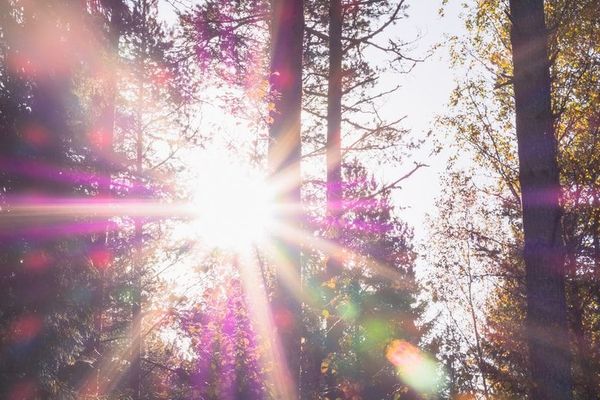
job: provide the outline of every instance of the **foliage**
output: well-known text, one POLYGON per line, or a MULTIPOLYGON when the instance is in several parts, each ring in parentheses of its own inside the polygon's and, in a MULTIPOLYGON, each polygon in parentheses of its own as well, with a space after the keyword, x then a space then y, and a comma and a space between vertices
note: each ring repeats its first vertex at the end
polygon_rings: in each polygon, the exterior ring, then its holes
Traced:
MULTIPOLYGON (((439 120, 468 152, 468 156, 479 170, 469 170, 460 165, 465 162, 456 158, 451 164, 447 192, 443 198, 441 216, 467 212, 471 215, 464 223, 448 225, 433 220, 434 230, 441 233, 444 240, 454 240, 453 230, 457 229, 465 243, 471 243, 475 255, 474 266, 484 275, 476 287, 496 287, 485 295, 485 311, 480 317, 485 324, 479 333, 482 337, 482 364, 475 373, 475 384, 461 383, 459 390, 483 394, 482 379, 490 380, 489 394, 506 398, 520 398, 526 395, 528 383, 526 350, 523 340, 524 285, 522 259, 519 250, 522 246, 520 188, 518 180, 509 34, 510 22, 505 2, 480 2, 466 14, 467 38, 454 38, 453 54, 456 65, 465 64, 465 77, 461 79, 451 98, 451 111, 439 120), (478 199, 476 204, 455 202, 467 196, 478 199)), ((553 106, 559 150, 564 209, 563 228, 569 261, 567 266, 571 327, 575 360, 576 395, 585 398, 598 389, 592 376, 594 353, 588 338, 595 336, 595 328, 585 322, 581 312, 586 307, 596 308, 594 299, 582 305, 580 295, 595 292, 595 275, 588 275, 596 267, 586 255, 593 249, 593 238, 597 236, 593 216, 585 211, 593 203, 592 194, 596 192, 595 161, 594 136, 597 102, 598 69, 595 61, 598 45, 596 38, 598 7, 588 2, 546 1, 547 23, 551 30, 550 40, 553 106), (579 218, 589 215, 585 222, 579 218)), ((463 268, 465 261, 451 261, 435 255, 434 262, 447 271, 463 268)), ((455 307, 465 298, 446 295, 440 297, 455 307)), ((449 293, 465 287, 463 283, 455 282, 449 293)), ((473 326, 459 324, 472 338, 473 326)), ((463 371, 468 370, 468 353, 463 356, 463 371)), ((448 277, 447 273, 440 269, 438 274, 448 277)))

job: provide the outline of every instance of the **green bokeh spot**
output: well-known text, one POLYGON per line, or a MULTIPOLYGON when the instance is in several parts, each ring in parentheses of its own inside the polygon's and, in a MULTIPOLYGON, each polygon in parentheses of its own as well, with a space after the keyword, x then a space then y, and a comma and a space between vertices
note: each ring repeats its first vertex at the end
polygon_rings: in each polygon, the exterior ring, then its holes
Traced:
POLYGON ((355 321, 357 318, 360 312, 360 310, 358 306, 350 302, 343 302, 339 307, 339 313, 342 318, 347 321, 355 321))
POLYGON ((362 347, 362 351, 371 351, 377 349, 382 349, 391 336, 391 333, 389 325, 386 321, 379 319, 372 319, 365 322, 364 326, 365 330, 365 340, 362 347))

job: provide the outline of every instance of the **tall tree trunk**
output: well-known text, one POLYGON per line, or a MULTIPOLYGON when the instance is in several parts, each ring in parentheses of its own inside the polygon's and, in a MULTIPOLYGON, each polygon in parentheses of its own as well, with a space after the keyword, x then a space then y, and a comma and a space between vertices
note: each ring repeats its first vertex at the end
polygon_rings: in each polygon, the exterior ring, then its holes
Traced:
MULTIPOLYGON (((134 232, 135 254, 133 258, 133 279, 132 283, 133 291, 131 336, 131 375, 130 388, 133 400, 141 400, 142 384, 142 369, 141 365, 144 339, 142 329, 142 295, 143 243, 143 219, 137 216, 134 221, 134 232)), ((144 77, 139 82, 138 93, 137 119, 138 123, 136 137, 136 157, 135 168, 137 177, 135 194, 137 201, 141 201, 145 194, 143 162, 144 154, 144 124, 143 117, 146 94, 144 77)), ((145 31, 141 36, 139 64, 141 71, 140 76, 146 77, 145 65, 148 54, 147 37, 145 31)), ((149 11, 149 5, 146 0, 141 0, 140 5, 141 20, 146 23, 149 11)))
MULTIPOLYGON (((133 286, 132 311, 131 342, 131 379, 130 388, 133 400, 139 400, 141 397, 142 376, 141 363, 143 348, 142 315, 142 282, 141 278, 142 274, 143 256, 143 223, 140 217, 136 217, 134 223, 134 242, 135 250, 133 260, 133 267, 132 288, 133 286)), ((142 182, 141 178, 143 171, 143 135, 140 127, 137 135, 136 144, 136 172, 138 176, 138 194, 142 189, 142 182)), ((143 89, 139 91, 143 93, 143 89)))
MULTIPOLYGON (((341 150, 341 126, 342 76, 342 60, 343 56, 342 43, 342 28, 343 20, 341 0, 330 0, 329 7, 329 62, 327 103, 327 142, 326 146, 327 166, 327 214, 331 218, 335 231, 333 236, 339 236, 339 221, 341 213, 342 199, 341 150)), ((330 269, 334 267, 332 262, 330 269)))
MULTIPOLYGON (((141 397, 142 374, 141 367, 141 362, 143 351, 142 312, 142 306, 141 302, 142 294, 142 284, 141 280, 143 260, 143 223, 138 216, 135 221, 134 241, 135 243, 135 253, 133 261, 133 298, 132 305, 131 350, 131 388, 133 400, 139 400, 141 397)), ((141 133, 138 137, 138 151, 137 170, 140 177, 142 172, 141 163, 141 133)))
POLYGON ((570 399, 572 395, 571 363, 565 294, 565 258, 561 225, 560 187, 557 160, 557 148, 551 106, 551 85, 547 47, 547 32, 545 24, 543 0, 510 0, 510 11, 512 23, 511 37, 514 72, 514 87, 519 163, 519 179, 521 183, 524 239, 524 257, 526 272, 527 318, 527 339, 531 379, 531 398, 535 400, 561 400, 570 399))
POLYGON ((477 355, 477 365, 481 378, 483 393, 483 399, 488 400, 490 397, 485 368, 485 360, 482 345, 481 335, 475 308, 476 308, 473 296, 473 288, 474 280, 472 274, 471 260, 470 256, 471 250, 467 241, 468 255, 467 267, 468 269, 467 276, 468 280, 467 289, 467 302, 470 313, 475 341, 475 347, 477 355))
MULTIPOLYGON (((142 285, 141 281, 143 260, 143 223, 140 217, 135 217, 134 224, 134 242, 135 250, 133 260, 132 289, 133 287, 132 310, 131 343, 131 388, 133 400, 137 400, 141 398, 141 361, 143 345, 142 320, 142 307, 141 303, 142 291, 142 285)), ((140 125, 137 135, 136 142, 136 173, 138 177, 137 186, 137 200, 141 202, 140 195, 143 189, 142 177, 143 171, 143 136, 140 125)), ((143 93, 143 89, 139 91, 143 93)))
MULTIPOLYGON (((281 225, 291 229, 299 229, 301 225, 300 215, 297 211, 300 207, 300 176, 301 140, 300 121, 302 102, 302 56, 304 23, 303 0, 271 0, 271 53, 270 80, 272 100, 274 104, 269 132, 268 163, 274 181, 281 183, 278 200, 285 210, 280 217, 281 225)), ((287 364, 284 381, 280 383, 281 397, 292 400, 298 398, 298 386, 300 371, 301 305, 298 296, 300 292, 301 253, 299 244, 290 240, 289 236, 277 234, 275 240, 286 260, 280 259, 276 266, 276 286, 273 298, 272 309, 280 338, 282 355, 287 364)))
MULTIPOLYGON (((103 5, 111 13, 107 35, 107 50, 109 55, 108 59, 110 63, 107 69, 108 74, 105 78, 104 90, 101 100, 100 113, 95 131, 96 147, 100 166, 99 195, 102 199, 107 200, 111 198, 111 172, 113 168, 113 154, 116 94, 117 90, 117 62, 119 55, 119 44, 122 29, 124 6, 121 0, 104 0, 103 5)), ((96 395, 100 396, 104 385, 101 367, 102 363, 101 359, 104 351, 102 344, 103 322, 103 312, 107 305, 107 299, 105 287, 105 282, 108 272, 108 265, 98 265, 99 270, 98 299, 99 303, 96 316, 96 335, 95 352, 99 358, 96 371, 96 395)), ((109 240, 111 225, 110 217, 105 222, 104 228, 98 239, 99 246, 105 254, 100 256, 99 262, 103 264, 107 262, 106 255, 111 253, 109 240)))
MULTIPOLYGON (((110 10, 110 18, 107 36, 108 41, 107 46, 109 53, 109 60, 110 65, 105 69, 109 72, 105 79, 105 92, 102 101, 98 124, 96 131, 97 135, 97 141, 96 145, 97 149, 103 157, 104 167, 110 171, 110 167, 114 138, 115 112, 115 105, 117 86, 117 75, 116 66, 119 55, 119 43, 121 35, 123 20, 124 6, 121 0, 104 0, 103 3, 106 8, 110 10)), ((110 179, 104 179, 101 183, 101 192, 110 196, 110 179)))
MULTIPOLYGON (((342 39, 343 14, 341 0, 329 0, 329 62, 327 102, 327 136, 326 151, 327 173, 327 217, 331 233, 330 238, 334 243, 338 244, 342 227, 341 221, 342 201, 343 195, 341 169, 341 129, 342 71, 342 60, 343 56, 342 39)), ((333 366, 331 362, 339 351, 339 344, 343 331, 343 325, 335 310, 330 310, 328 318, 325 345, 325 352, 331 363, 325 375, 325 393, 330 399, 339 397, 333 366)), ((329 254, 326 267, 326 280, 334 279, 341 272, 342 266, 336 254, 329 254)), ((335 289, 328 288, 326 303, 328 307, 334 304, 335 289)))

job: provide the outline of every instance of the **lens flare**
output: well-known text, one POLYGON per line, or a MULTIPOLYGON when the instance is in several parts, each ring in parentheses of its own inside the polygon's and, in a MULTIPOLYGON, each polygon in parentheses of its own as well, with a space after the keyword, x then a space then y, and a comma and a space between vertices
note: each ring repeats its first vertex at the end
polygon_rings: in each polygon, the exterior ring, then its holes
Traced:
POLYGON ((40 333, 43 327, 43 320, 37 315, 32 314, 30 315, 24 315, 20 317, 11 324, 10 335, 11 341, 14 343, 24 344, 29 342, 36 338, 40 333))
POLYGON ((50 255, 46 252, 42 250, 35 250, 37 251, 32 251, 25 255, 22 262, 23 266, 26 270, 32 271, 39 272, 46 270, 50 265, 52 260, 50 255))
POLYGON ((401 380, 416 391, 423 394, 436 392, 440 383, 440 374, 438 366, 436 362, 424 352, 408 342, 400 339, 395 339, 388 344, 385 351, 386 357, 396 368, 397 373, 401 380))

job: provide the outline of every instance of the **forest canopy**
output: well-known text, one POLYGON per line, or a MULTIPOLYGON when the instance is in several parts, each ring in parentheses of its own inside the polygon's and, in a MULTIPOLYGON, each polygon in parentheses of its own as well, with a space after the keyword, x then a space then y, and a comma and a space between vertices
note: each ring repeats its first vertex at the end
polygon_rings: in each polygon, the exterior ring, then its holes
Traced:
POLYGON ((600 1, 591 0, 1 0, 0 5, 0 399, 173 400, 434 400, 595 400, 600 394, 600 1))

